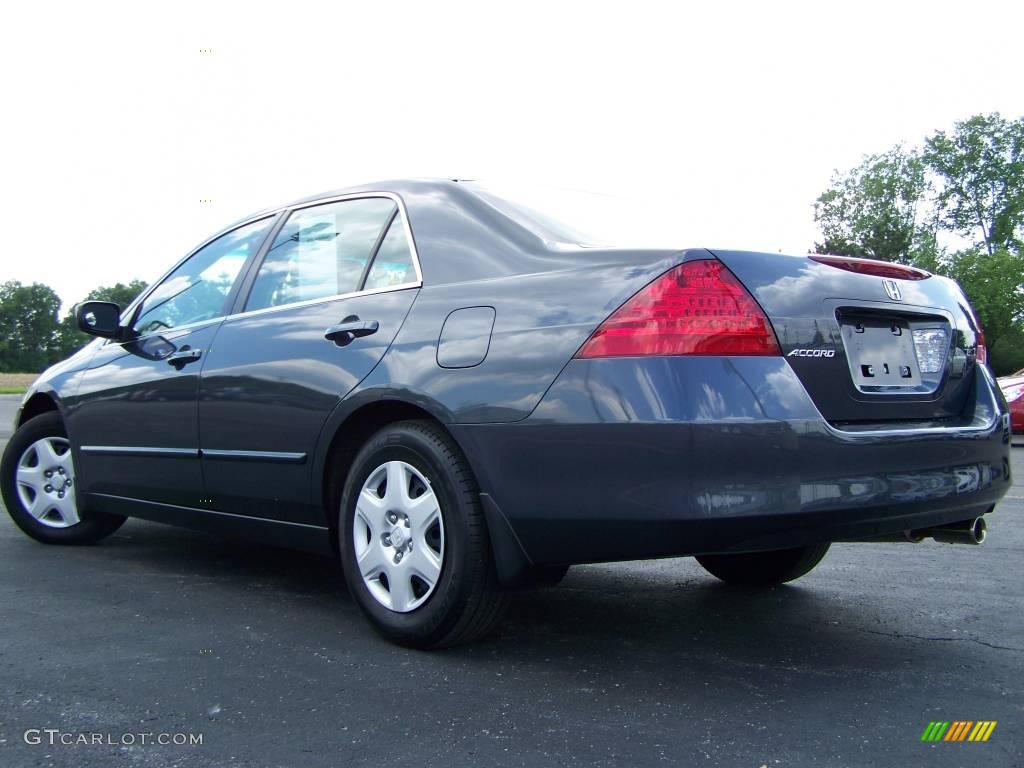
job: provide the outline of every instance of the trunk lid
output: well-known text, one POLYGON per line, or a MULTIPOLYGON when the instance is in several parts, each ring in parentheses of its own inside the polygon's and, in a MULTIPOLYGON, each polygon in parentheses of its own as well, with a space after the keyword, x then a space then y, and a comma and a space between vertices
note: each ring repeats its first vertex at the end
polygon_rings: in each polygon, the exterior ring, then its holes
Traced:
POLYGON ((931 421, 961 417, 973 388, 979 332, 976 319, 957 283, 936 275, 916 280, 851 271, 804 256, 716 250, 711 252, 731 270, 764 309, 777 335, 782 352, 824 417, 836 426, 885 422, 931 421))

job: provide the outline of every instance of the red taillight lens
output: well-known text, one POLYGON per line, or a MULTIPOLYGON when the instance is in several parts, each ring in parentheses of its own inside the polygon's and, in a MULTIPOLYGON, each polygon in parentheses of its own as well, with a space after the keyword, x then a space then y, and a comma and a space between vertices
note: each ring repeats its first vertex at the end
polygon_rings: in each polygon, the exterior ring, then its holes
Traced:
POLYGON ((647 285, 605 320, 577 353, 578 358, 667 355, 780 355, 780 348, 767 317, 733 274, 718 260, 696 260, 679 265, 647 285))
POLYGON ((886 278, 913 280, 922 280, 932 276, 928 272, 914 267, 888 262, 870 259, 815 254, 809 256, 810 259, 820 263, 857 273, 873 275, 886 278))
POLYGON ((976 362, 983 364, 987 364, 987 348, 985 338, 983 331, 979 329, 976 334, 976 362))

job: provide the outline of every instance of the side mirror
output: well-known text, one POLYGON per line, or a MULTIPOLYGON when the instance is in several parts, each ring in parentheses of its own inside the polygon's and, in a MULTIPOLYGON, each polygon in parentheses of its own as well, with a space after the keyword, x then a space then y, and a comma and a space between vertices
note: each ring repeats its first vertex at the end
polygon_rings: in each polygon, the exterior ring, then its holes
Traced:
POLYGON ((99 301, 87 301, 77 306, 75 311, 78 328, 89 335, 107 338, 118 338, 121 334, 120 319, 121 309, 116 303, 99 301))

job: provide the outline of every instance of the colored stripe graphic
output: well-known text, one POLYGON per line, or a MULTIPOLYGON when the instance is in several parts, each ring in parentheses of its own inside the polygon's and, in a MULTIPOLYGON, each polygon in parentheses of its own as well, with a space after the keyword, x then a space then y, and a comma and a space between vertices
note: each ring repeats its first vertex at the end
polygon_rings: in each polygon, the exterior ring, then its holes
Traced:
POLYGON ((979 721, 977 725, 969 738, 970 741, 987 741, 998 721, 979 721))
POLYGON ((925 729, 920 740, 924 742, 935 742, 939 741, 956 742, 968 741, 979 742, 988 740, 997 724, 997 721, 931 721, 925 729))

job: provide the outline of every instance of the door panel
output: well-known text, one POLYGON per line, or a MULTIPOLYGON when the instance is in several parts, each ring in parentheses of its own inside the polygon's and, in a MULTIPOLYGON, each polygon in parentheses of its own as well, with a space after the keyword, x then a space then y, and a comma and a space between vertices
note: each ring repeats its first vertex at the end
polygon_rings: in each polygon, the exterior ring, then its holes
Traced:
POLYGON ((189 506, 201 506, 203 483, 198 455, 197 392, 203 357, 174 365, 168 358, 173 354, 192 351, 206 354, 219 322, 202 327, 148 337, 131 343, 106 345, 95 356, 84 376, 67 425, 78 449, 77 473, 83 493, 101 493, 189 506))
POLYGON ((229 318, 221 326, 203 370, 199 409, 200 440, 206 491, 214 510, 323 525, 322 513, 311 508, 311 463, 322 426, 339 401, 376 366, 397 334, 419 290, 409 289, 350 297, 229 318), (368 335, 331 341, 324 337, 329 328, 343 322, 378 325, 376 330, 368 335))
POLYGON ((84 376, 67 425, 78 452, 78 478, 82 491, 195 507, 205 506, 199 453, 197 396, 200 373, 217 330, 230 303, 244 267, 252 262, 273 221, 269 216, 237 228, 208 242, 179 264, 144 296, 123 331, 130 341, 107 343, 97 352, 84 376))

